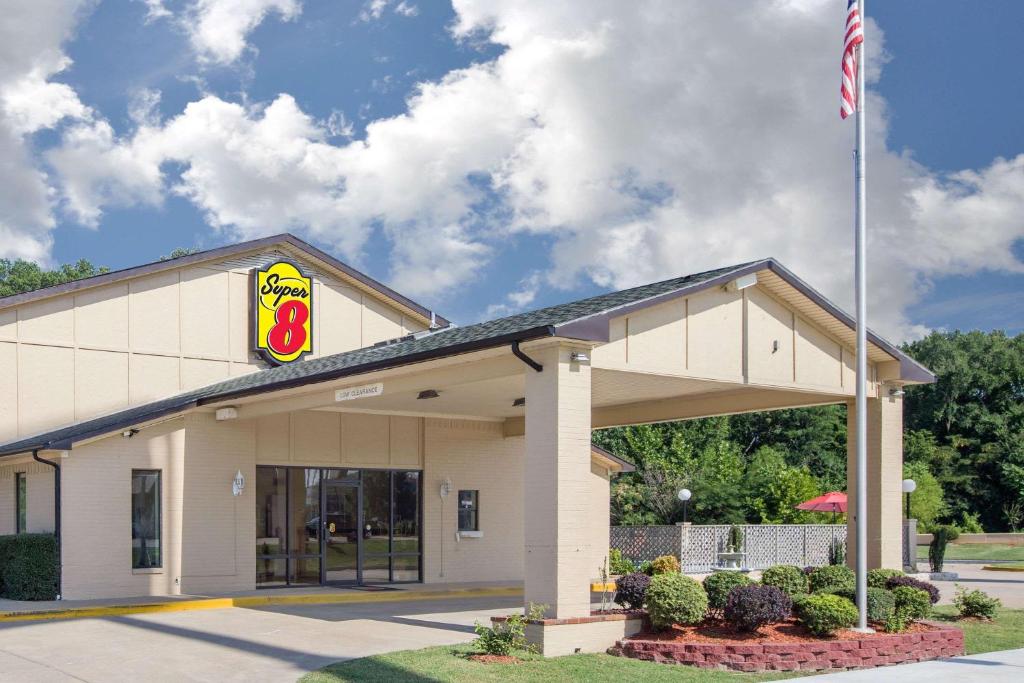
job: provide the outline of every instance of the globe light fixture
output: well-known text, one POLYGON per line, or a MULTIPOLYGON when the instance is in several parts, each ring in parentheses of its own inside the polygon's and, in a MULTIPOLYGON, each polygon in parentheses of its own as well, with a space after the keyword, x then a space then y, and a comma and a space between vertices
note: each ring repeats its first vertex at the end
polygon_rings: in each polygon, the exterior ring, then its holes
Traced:
POLYGON ((906 498, 905 509, 905 515, 908 520, 911 516, 910 498, 911 494, 916 490, 916 482, 912 479, 906 479, 902 481, 902 490, 905 494, 906 498))
POLYGON ((688 502, 692 495, 690 490, 684 488, 679 491, 677 495, 679 499, 683 504, 683 524, 687 524, 687 512, 688 502))

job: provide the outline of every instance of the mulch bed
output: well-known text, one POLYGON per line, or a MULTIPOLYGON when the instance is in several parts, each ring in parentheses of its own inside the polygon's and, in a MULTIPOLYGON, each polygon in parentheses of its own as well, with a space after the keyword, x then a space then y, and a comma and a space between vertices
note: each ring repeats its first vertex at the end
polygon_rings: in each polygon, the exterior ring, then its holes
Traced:
POLYGON ((519 658, 509 655, 472 654, 467 657, 468 660, 484 664, 518 664, 523 662, 519 658))
MULTIPOLYGON (((868 638, 885 637, 892 636, 880 630, 874 633, 864 634, 848 630, 840 630, 834 636, 824 637, 815 635, 795 619, 784 622, 763 626, 758 633, 749 633, 737 631, 726 622, 717 620, 708 620, 701 624, 693 626, 674 625, 668 630, 657 632, 642 632, 630 638, 636 639, 677 642, 728 644, 737 643, 789 643, 816 642, 826 640, 858 640, 868 638)), ((939 628, 925 623, 915 622, 904 633, 921 633, 939 630, 939 628)))

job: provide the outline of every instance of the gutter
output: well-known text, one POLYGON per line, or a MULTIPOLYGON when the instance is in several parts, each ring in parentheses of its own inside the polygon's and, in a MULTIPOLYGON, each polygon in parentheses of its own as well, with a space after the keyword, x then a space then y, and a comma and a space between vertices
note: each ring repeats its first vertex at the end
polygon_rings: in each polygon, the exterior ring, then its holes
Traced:
POLYGON ((56 546, 57 592, 56 600, 62 600, 62 538, 61 521, 62 515, 61 492, 61 466, 56 462, 39 457, 37 448, 31 452, 34 461, 52 467, 54 471, 54 534, 56 546))

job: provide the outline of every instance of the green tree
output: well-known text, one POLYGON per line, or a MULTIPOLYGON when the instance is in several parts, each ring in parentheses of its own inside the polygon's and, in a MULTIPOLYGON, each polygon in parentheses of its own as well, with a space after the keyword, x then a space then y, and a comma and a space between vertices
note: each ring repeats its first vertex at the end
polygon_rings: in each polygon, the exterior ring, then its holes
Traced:
POLYGON ((908 353, 934 371, 938 378, 934 384, 911 387, 907 393, 905 423, 907 430, 931 433, 934 441, 915 434, 907 460, 925 460, 945 490, 947 505, 944 521, 958 521, 967 513, 976 513, 986 529, 1006 529, 1004 509, 1008 502, 1024 499, 1024 335, 1009 337, 1003 331, 935 333, 905 346, 908 353))
POLYGON ((64 264, 53 270, 44 269, 33 261, 0 259, 0 298, 52 286, 109 272, 108 268, 95 266, 85 258, 74 264, 64 264))
POLYGON ((758 515, 760 523, 780 524, 808 523, 821 521, 820 514, 796 509, 796 505, 821 494, 820 484, 805 466, 799 467, 790 466, 782 452, 772 447, 764 446, 755 453, 746 472, 745 479, 748 485, 746 500, 748 507, 758 515))
POLYGON ((760 447, 769 446, 779 449, 785 457, 787 464, 796 467, 806 466, 826 490, 844 490, 846 480, 846 405, 839 405, 772 411, 736 415, 729 418, 731 438, 741 446, 745 454, 754 454, 760 447))
POLYGON ((918 520, 918 527, 920 531, 927 532, 937 524, 938 520, 946 515, 947 507, 942 486, 923 461, 905 462, 902 477, 912 479, 916 482, 916 490, 911 495, 911 516, 918 520))
POLYGON ((170 254, 161 256, 159 260, 162 261, 166 261, 198 253, 200 250, 194 247, 188 248, 175 248, 170 254))

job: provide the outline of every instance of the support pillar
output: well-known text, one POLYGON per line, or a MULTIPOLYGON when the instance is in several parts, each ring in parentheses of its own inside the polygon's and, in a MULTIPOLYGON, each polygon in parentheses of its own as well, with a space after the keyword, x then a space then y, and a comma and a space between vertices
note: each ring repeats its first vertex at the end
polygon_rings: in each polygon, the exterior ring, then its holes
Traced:
MULTIPOLYGON (((884 395, 880 398, 867 398, 867 467, 868 471, 867 492, 867 568, 884 568, 899 569, 903 566, 902 547, 902 499, 903 425, 902 398, 884 395)), ((847 404, 848 416, 848 447, 847 488, 848 500, 847 563, 851 568, 856 566, 856 519, 855 502, 859 483, 856 476, 855 425, 855 405, 852 401, 847 404)))
POLYGON ((575 362, 569 359, 573 351, 589 353, 591 349, 558 342, 526 352, 544 368, 541 372, 524 367, 526 389, 524 505, 525 559, 525 601, 529 603, 549 605, 546 617, 562 619, 590 615, 590 578, 594 571, 590 519, 594 512, 590 509, 591 375, 589 361, 575 362))

